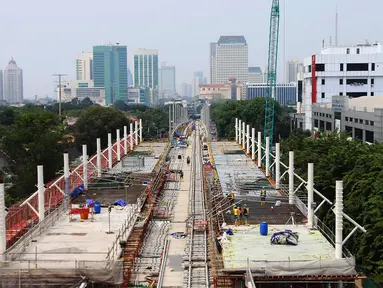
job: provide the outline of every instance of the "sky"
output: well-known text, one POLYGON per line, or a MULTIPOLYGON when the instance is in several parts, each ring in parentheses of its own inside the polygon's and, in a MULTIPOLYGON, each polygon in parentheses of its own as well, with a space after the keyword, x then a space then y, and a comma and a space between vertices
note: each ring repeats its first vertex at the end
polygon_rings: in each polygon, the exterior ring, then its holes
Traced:
MULTIPOLYGON (((66 80, 75 80, 75 59, 83 51, 92 51, 93 46, 119 42, 128 47, 128 64, 131 68, 134 50, 138 48, 159 49, 160 61, 176 67, 177 88, 182 82, 191 83, 194 71, 202 70, 209 80, 209 43, 217 41, 221 35, 244 35, 249 45, 249 66, 267 66, 267 60, 270 11, 272 0, 195 0, 191 1, 173 0, 68 0, 64 1, 46 0, 0 0, 0 28, 2 40, 0 44, 0 69, 4 69, 12 56, 24 72, 24 98, 54 96, 55 73, 66 73, 66 80)), ((338 44, 346 45, 383 40, 381 26, 382 0, 280 0, 281 6, 280 35, 278 65, 278 79, 284 78, 284 63, 290 59, 300 60, 320 51, 323 38, 327 46, 332 35, 334 44, 335 26, 335 11, 338 10, 339 28, 338 44)))

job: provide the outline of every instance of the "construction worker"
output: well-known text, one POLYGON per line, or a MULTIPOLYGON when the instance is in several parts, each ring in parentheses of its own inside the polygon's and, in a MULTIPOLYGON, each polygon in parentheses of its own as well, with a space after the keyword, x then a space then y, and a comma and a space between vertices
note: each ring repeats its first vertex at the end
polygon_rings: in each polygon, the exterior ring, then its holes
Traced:
POLYGON ((183 179, 183 171, 181 169, 180 174, 180 178, 182 182, 183 179))
POLYGON ((266 190, 265 192, 264 187, 261 188, 263 188, 260 193, 261 202, 261 206, 264 206, 266 199, 266 190))
POLYGON ((243 225, 244 224, 243 217, 243 210, 240 204, 238 204, 239 220, 239 225, 243 225))
POLYGON ((234 216, 234 225, 237 226, 238 226, 239 215, 239 211, 236 204, 235 206, 234 204, 233 208, 234 216))
POLYGON ((233 205, 235 201, 234 197, 235 199, 234 194, 232 190, 229 195, 230 203, 232 205, 233 205))
POLYGON ((244 204, 244 209, 243 213, 245 222, 245 225, 248 225, 249 209, 247 206, 247 204, 244 204))

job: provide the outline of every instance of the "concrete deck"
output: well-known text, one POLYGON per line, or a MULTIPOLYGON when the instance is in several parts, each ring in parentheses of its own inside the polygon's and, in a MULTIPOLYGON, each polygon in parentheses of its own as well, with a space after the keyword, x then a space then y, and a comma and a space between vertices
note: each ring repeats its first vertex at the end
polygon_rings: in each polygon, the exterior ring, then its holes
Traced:
POLYGON ((230 226, 233 230, 234 234, 231 238, 229 243, 223 243, 223 255, 225 268, 235 268, 246 267, 247 257, 253 263, 251 266, 256 265, 256 262, 270 262, 309 261, 323 259, 334 259, 335 255, 335 249, 325 238, 319 231, 311 230, 303 225, 294 226, 290 225, 269 225, 269 232, 267 236, 260 235, 259 225, 252 225, 250 226, 244 226, 236 227, 230 226), (273 233, 284 230, 288 229, 299 233, 299 241, 297 246, 285 245, 274 245, 270 243, 270 239, 273 233))
MULTIPOLYGON (((184 174, 184 179, 180 184, 176 202, 173 210, 171 223, 170 225, 169 234, 176 232, 180 232, 187 233, 186 222, 185 222, 189 215, 189 196, 191 181, 191 165, 187 164, 186 160, 189 155, 191 158, 192 149, 192 145, 190 145, 186 150, 183 160, 182 170, 184 174)), ((184 269, 182 265, 184 255, 187 244, 187 239, 176 239, 169 235, 169 248, 167 261, 164 276, 163 287, 183 287, 183 273, 184 269)))
POLYGON ((129 205, 123 208, 121 207, 112 208, 110 215, 110 229, 114 234, 108 234, 109 228, 109 214, 107 209, 101 209, 101 214, 95 214, 93 222, 90 219, 81 221, 79 215, 73 215, 71 222, 68 215, 64 215, 51 227, 42 235, 36 237, 32 243, 28 246, 24 252, 16 255, 16 261, 22 260, 38 261, 40 267, 55 269, 61 268, 65 265, 66 261, 71 261, 70 266, 72 267, 74 261, 105 261, 108 249, 116 238, 118 231, 128 217, 133 206, 129 205), (46 260, 51 262, 44 264, 46 260))

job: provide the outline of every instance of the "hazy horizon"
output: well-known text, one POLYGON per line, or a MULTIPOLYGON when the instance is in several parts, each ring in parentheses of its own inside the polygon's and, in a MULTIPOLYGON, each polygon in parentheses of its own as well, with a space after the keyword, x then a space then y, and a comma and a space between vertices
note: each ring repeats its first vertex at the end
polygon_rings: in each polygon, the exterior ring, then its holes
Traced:
MULTIPOLYGON (((267 57, 271 0, 261 0, 257 1, 243 0, 237 3, 227 0, 193 1, 192 5, 186 5, 182 2, 173 0, 164 0, 160 1, 144 0, 138 2, 117 0, 106 2, 100 0, 66 1, 65 4, 46 0, 38 0, 31 2, 16 0, 3 3, 0 13, 0 24, 3 28, 2 35, 4 40, 0 48, 0 69, 4 70, 12 56, 24 72, 24 98, 54 96, 54 73, 67 73, 66 80, 75 80, 75 59, 83 51, 92 51, 93 46, 119 42, 128 48, 128 64, 132 71, 132 61, 133 53, 137 48, 158 49, 160 61, 176 67, 176 77, 178 92, 182 82, 190 83, 195 71, 202 71, 209 80, 209 43, 216 42, 221 35, 244 35, 249 45, 249 66, 266 67, 267 57)), ((339 14, 339 34, 338 41, 340 45, 364 43, 367 38, 371 43, 383 38, 378 30, 383 1, 371 0, 361 9, 359 0, 324 0, 315 2, 300 0, 292 0, 287 5, 281 0, 281 10, 278 82, 283 82, 285 61, 292 59, 300 60, 320 51, 323 38, 327 46, 331 35, 334 44, 336 6, 339 14)))

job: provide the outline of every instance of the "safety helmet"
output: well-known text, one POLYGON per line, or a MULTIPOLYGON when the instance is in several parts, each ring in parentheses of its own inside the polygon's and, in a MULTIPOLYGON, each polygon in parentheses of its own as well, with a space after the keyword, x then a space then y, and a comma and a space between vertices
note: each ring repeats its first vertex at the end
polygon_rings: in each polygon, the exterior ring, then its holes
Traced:
POLYGON ((237 208, 237 205, 234 205, 234 208, 237 208))
POLYGON ((247 204, 242 205, 245 207, 247 207, 247 204))

